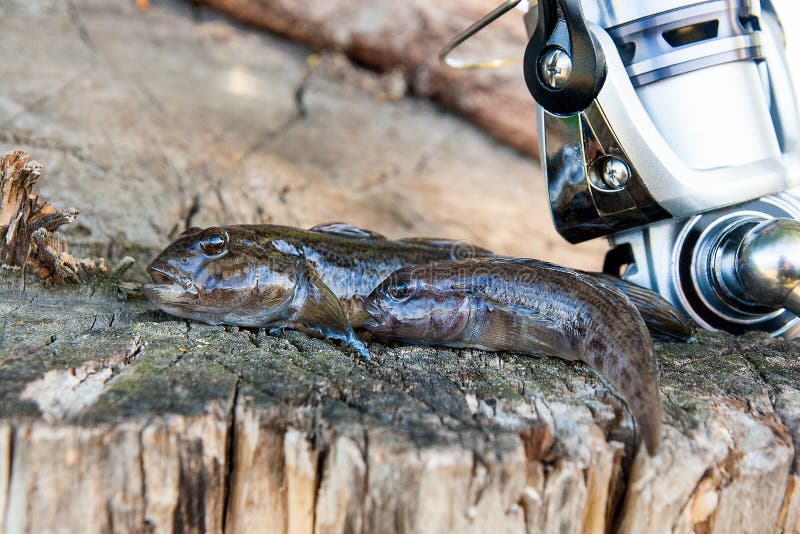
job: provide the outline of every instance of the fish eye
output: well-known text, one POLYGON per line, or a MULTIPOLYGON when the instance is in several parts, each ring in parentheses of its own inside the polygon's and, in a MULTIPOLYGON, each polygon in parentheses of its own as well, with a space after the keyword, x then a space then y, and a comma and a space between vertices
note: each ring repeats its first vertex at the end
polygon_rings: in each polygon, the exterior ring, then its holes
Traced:
POLYGON ((406 297, 411 294, 411 289, 410 284, 406 283, 398 284, 391 288, 390 293, 391 296, 397 299, 401 299, 406 297))
POLYGON ((410 277, 400 277, 402 278, 392 285, 388 292, 390 297, 396 300, 400 300, 410 296, 414 289, 410 277))
POLYGON ((228 242, 228 233, 223 231, 223 232, 212 235, 204 238, 200 241, 199 246, 200 249, 204 255, 211 257, 217 256, 221 254, 226 250, 228 242))

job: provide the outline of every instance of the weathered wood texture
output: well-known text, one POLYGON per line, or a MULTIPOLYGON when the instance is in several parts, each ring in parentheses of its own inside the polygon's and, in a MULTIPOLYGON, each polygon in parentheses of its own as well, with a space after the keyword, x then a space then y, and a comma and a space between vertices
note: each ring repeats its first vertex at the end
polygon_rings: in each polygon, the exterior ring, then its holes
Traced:
MULTIPOLYGON (((397 73, 414 94, 433 98, 490 132, 502 141, 524 153, 539 156, 532 98, 525 87, 521 64, 492 70, 460 71, 442 65, 438 59, 438 52, 451 38, 500 4, 498 0, 406 0, 401 2, 390 0, 238 0, 200 0, 241 20, 278 33, 318 49, 341 51, 354 60, 380 71, 397 73)), ((528 43, 521 12, 515 11, 499 20, 454 52, 454 57, 479 58, 521 58, 528 43)))
MULTIPOLYGON (((463 531, 598 532, 611 528, 624 532, 795 532, 800 530, 800 461, 794 445, 800 438, 799 344, 760 336, 701 335, 700 344, 660 344, 665 437, 658 457, 633 456, 631 420, 619 401, 585 367, 516 355, 371 345, 375 361, 366 364, 326 342, 291 333, 277 337, 174 320, 154 310, 146 301, 101 282, 53 290, 12 270, 0 276, 0 524, 6 532, 204 531, 463 531)), ((46 167, 40 194, 58 208, 78 207, 82 216, 64 231, 75 253, 103 254, 113 261, 127 252, 144 261, 185 225, 270 221, 304 226, 340 218, 396 236, 428 234, 470 239, 501 252, 538 257, 587 268, 597 267, 602 244, 563 248, 551 228, 540 180, 531 162, 488 140, 484 134, 419 100, 390 101, 397 79, 364 73, 337 56, 324 58, 315 70, 305 50, 233 25, 181 3, 155 2, 143 14, 127 1, 0 0, 0 151, 24 147, 46 167)))
POLYGON ((487 532, 602 532, 613 527, 620 532, 797 532, 800 527, 797 453, 800 370, 797 341, 704 334, 696 344, 660 344, 658 350, 662 379, 664 439, 658 456, 633 455, 631 419, 619 401, 586 368, 547 358, 371 344, 374 361, 366 363, 328 343, 291 332, 279 337, 174 320, 156 311, 141 297, 122 298, 107 284, 48 290, 30 278, 24 287, 19 273, 5 273, 0 291, 3 328, 0 340, 0 518, 7 532, 114 531, 307 532, 487 532))
POLYGON ((252 28, 240 28, 209 9, 171 1, 152 2, 144 13, 129 0, 2 0, 0 23, 0 153, 23 148, 46 168, 40 194, 58 207, 78 208, 82 215, 64 234, 77 255, 104 256, 112 263, 125 253, 144 261, 187 225, 270 222, 307 227, 326 221, 343 220, 395 237, 422 235, 467 239, 498 252, 535 257, 589 269, 602 265, 603 241, 570 248, 554 231, 548 211, 544 183, 536 163, 500 145, 473 126, 421 99, 386 100, 398 81, 393 75, 379 76, 350 65, 343 56, 324 56, 316 69, 310 70, 309 51, 252 28))
POLYGON ((74 221, 78 214, 77 209, 59 210, 38 197, 35 187, 42 170, 40 163, 30 160, 29 155, 22 150, 0 156, 0 264, 13 267, 31 267, 40 278, 57 283, 67 281, 78 282, 95 272, 106 272, 105 260, 78 259, 69 254, 67 244, 56 232, 59 227, 74 221))

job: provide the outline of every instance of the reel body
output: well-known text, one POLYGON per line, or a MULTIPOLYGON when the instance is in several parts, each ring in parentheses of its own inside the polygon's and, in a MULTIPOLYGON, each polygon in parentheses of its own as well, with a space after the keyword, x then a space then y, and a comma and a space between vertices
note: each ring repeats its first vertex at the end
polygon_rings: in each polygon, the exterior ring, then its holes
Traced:
POLYGON ((536 99, 540 145, 554 225, 563 237, 573 243, 604 236, 615 246, 606 258, 605 270, 658 292, 704 327, 735 332, 756 329, 779 335, 798 335, 800 328, 792 293, 800 280, 774 274, 800 264, 800 243, 793 238, 800 230, 800 202, 791 192, 800 183, 797 109, 785 58, 780 22, 770 4, 744 0, 669 1, 559 0, 541 3, 525 17, 532 36, 525 57, 526 83, 536 99), (606 68, 595 80, 573 80, 584 89, 598 81, 591 100, 577 100, 549 81, 558 65, 547 65, 554 45, 547 39, 548 25, 559 24, 547 10, 553 8, 567 20, 578 17, 585 23, 574 31, 551 30, 563 36, 567 45, 557 44, 569 56, 572 42, 592 41, 594 58, 606 68), (773 264, 753 263, 753 247, 764 247, 765 239, 756 239, 766 231, 772 238, 773 264), (761 224, 774 219, 791 220, 790 224, 761 224), (770 284, 782 286, 783 290, 766 291, 770 284), (562 97, 571 102, 551 105, 562 97))
MULTIPOLYGON (((756 329, 783 336, 800 336, 800 134, 797 105, 784 53, 785 45, 778 15, 767 0, 530 0, 525 20, 530 38, 523 62, 525 81, 535 101, 541 154, 554 228, 571 243, 607 236, 613 247, 606 257, 604 270, 654 290, 706 328, 739 332, 756 329)), ((439 59, 456 68, 483 68, 509 64, 511 59, 472 61, 447 57, 457 46, 503 14, 520 5, 520 0, 508 0, 453 39, 442 51, 439 59)))

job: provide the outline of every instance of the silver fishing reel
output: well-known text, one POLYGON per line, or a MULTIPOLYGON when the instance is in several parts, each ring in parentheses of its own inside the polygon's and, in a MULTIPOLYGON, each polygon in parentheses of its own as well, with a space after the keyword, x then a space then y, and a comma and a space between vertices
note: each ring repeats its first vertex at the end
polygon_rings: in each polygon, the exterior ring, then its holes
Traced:
MULTIPOLYGON (((524 16, 531 37, 523 60, 526 82, 537 103, 540 148, 554 224, 559 233, 573 244, 604 235, 612 245, 603 269, 658 292, 704 327, 737 333, 755 329, 786 336, 800 335, 800 200, 793 191, 800 183, 800 154, 797 107, 784 55, 783 33, 777 15, 768 0, 541 0, 524 16)), ((519 2, 509 1, 495 11, 509 9, 519 2)))

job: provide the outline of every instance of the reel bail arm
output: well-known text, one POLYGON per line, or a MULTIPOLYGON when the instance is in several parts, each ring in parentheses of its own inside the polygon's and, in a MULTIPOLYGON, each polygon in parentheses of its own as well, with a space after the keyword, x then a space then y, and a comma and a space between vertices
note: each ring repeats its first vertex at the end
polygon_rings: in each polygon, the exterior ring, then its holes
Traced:
POLYGON ((538 4, 538 22, 526 48, 523 64, 525 80, 529 90, 538 104, 551 113, 563 115, 580 112, 587 108, 598 95, 605 79, 606 67, 602 51, 589 31, 583 16, 580 0, 540 0, 538 4))

